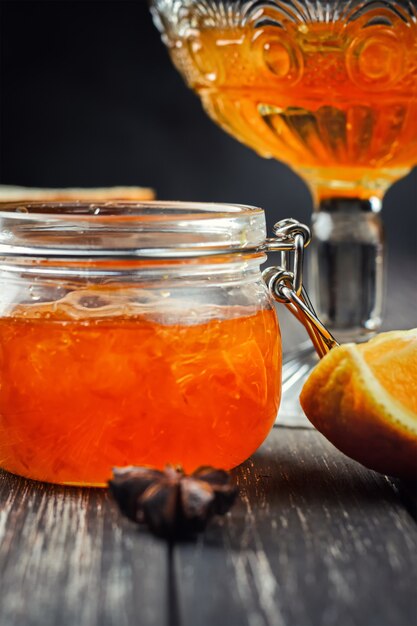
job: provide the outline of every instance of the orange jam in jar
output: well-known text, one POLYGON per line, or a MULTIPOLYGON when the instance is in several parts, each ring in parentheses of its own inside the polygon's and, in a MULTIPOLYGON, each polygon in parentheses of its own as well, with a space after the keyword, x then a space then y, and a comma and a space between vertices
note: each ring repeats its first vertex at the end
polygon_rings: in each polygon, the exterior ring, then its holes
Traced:
POLYGON ((109 480, 111 467, 135 464, 162 467, 168 462, 182 465, 189 472, 203 463, 228 469, 242 462, 262 443, 273 424, 277 410, 280 347, 275 313, 271 310, 252 315, 191 325, 165 325, 139 318, 116 317, 110 320, 99 319, 86 322, 63 319, 59 311, 31 320, 13 317, 0 320, 0 465, 11 472, 51 482, 101 484, 109 480))
POLYGON ((117 205, 27 205, 23 209, 12 204, 0 209, 1 290, 0 337, 0 468, 34 479, 62 484, 105 485, 114 466, 147 465, 161 468, 167 463, 182 465, 187 472, 206 464, 229 469, 249 457, 265 439, 275 420, 280 397, 281 343, 276 314, 258 268, 265 255, 256 248, 266 236, 262 210, 218 205, 146 204, 117 205), (6 228, 14 243, 11 250, 4 241, 6 228))

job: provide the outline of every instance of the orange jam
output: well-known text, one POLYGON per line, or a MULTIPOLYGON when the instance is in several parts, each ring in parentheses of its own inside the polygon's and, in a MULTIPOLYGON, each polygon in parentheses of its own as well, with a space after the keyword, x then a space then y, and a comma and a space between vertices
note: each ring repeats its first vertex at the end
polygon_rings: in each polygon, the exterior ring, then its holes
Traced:
POLYGON ((207 464, 228 469, 242 462, 262 443, 273 424, 280 398, 281 343, 275 311, 269 310, 245 315, 245 310, 227 311, 228 319, 216 319, 196 325, 164 325, 143 316, 130 316, 77 319, 68 315, 56 305, 54 309, 22 305, 11 316, 0 319, 0 466, 8 471, 34 479, 63 484, 104 485, 111 475, 111 467, 135 464, 163 467, 166 463, 179 464, 188 472, 200 465, 207 464))

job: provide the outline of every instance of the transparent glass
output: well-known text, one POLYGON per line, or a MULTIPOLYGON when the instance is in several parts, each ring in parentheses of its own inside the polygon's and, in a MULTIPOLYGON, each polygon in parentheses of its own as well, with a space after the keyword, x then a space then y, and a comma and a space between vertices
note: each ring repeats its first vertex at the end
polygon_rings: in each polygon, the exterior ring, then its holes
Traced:
POLYGON ((227 469, 242 462, 262 443, 274 423, 281 392, 281 343, 276 313, 259 269, 264 260, 265 220, 263 210, 242 206, 175 203, 39 204, 2 204, 0 218, 0 466, 8 471, 34 479, 64 484, 105 485, 113 467, 134 464, 162 467, 167 463, 182 465, 188 472, 205 463, 227 469))
MULTIPOLYGON (((380 327, 383 309, 383 226, 378 214, 385 191, 417 163, 417 5, 410 0, 158 0, 152 0, 151 7, 155 22, 176 66, 192 89, 199 95, 206 111, 223 129, 264 157, 278 159, 290 165, 307 183, 314 199, 315 211, 312 222, 314 244, 310 256, 311 296, 319 315, 340 340, 355 341, 366 338, 380 327)), ((311 355, 301 355, 297 367, 311 368, 311 355)), ((294 378, 288 369, 287 383, 294 378)))

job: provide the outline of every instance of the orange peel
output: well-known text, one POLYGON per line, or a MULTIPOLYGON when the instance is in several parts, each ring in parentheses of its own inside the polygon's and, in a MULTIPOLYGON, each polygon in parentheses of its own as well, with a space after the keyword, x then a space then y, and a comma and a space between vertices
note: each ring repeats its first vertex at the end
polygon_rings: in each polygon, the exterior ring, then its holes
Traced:
POLYGON ((301 404, 308 418, 317 429, 342 452, 366 466, 382 473, 408 479, 417 478, 417 329, 406 331, 395 331, 381 334, 364 344, 346 344, 335 348, 319 362, 304 385, 300 398, 301 404))

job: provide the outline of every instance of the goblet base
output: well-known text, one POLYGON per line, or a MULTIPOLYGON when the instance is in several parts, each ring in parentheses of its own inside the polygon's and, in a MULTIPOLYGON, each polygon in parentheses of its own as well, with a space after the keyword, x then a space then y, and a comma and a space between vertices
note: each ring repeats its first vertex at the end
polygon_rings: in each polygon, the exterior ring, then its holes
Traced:
POLYGON ((310 373, 317 363, 319 359, 310 341, 306 341, 292 351, 284 355, 282 377, 282 399, 275 426, 281 426, 299 428, 314 428, 308 420, 299 402, 299 397, 303 386, 310 373))

